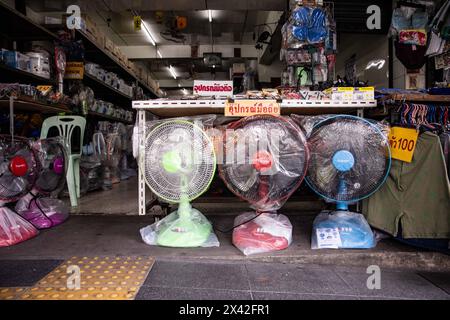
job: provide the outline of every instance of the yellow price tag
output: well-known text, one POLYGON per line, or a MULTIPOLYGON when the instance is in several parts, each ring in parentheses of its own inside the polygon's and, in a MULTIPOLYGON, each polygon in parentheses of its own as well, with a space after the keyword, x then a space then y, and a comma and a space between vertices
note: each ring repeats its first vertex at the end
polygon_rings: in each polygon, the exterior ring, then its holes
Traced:
POLYGON ((49 85, 40 85, 36 87, 37 90, 45 94, 46 93, 51 90, 53 86, 49 85))
POLYGON ((237 100, 233 102, 227 102, 225 105, 225 116, 234 117, 245 117, 249 116, 266 114, 271 115, 280 116, 281 112, 280 104, 275 100, 237 100))
POLYGON ((393 159, 395 159, 410 163, 412 161, 414 152, 416 147, 418 136, 418 131, 414 129, 405 128, 397 127, 393 127, 390 132, 389 139, 391 150, 391 155, 393 159))
POLYGON ((142 20, 141 16, 134 16, 134 30, 137 31, 141 31, 142 20))

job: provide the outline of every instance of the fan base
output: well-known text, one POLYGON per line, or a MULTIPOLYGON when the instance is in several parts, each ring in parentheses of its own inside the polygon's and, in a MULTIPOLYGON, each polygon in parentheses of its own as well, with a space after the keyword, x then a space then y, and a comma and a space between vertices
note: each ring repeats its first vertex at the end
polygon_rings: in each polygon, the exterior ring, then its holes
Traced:
POLYGON ((181 216, 168 225, 161 228, 157 233, 157 245, 168 247, 177 247, 181 248, 196 247, 202 246, 208 239, 212 231, 212 225, 207 221, 195 221, 192 217, 202 213, 195 209, 190 209, 193 211, 187 217, 181 216))

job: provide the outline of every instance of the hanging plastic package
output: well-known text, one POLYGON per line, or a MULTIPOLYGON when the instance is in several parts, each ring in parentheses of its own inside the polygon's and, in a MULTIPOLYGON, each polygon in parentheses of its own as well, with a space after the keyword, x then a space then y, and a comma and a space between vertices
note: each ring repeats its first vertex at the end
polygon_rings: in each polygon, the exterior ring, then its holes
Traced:
POLYGON ((294 11, 292 15, 293 21, 294 19, 293 25, 292 32, 295 37, 298 41, 306 42, 307 41, 308 33, 308 28, 310 19, 310 15, 311 9, 308 7, 301 6, 294 11))
POLYGON ((327 16, 325 11, 321 8, 316 8, 312 11, 310 19, 310 23, 308 27, 307 40, 310 44, 313 44, 322 42, 326 39, 328 34, 327 25, 327 16))
POLYGON ((311 249, 367 249, 375 247, 376 244, 374 235, 369 225, 363 215, 347 211, 322 211, 315 219, 313 223, 313 228, 311 242, 311 249))

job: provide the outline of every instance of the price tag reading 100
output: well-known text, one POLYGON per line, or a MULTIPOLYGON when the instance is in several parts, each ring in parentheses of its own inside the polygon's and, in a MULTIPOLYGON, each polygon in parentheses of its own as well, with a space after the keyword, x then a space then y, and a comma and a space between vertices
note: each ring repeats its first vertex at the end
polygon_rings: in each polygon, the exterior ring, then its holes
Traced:
POLYGON ((414 129, 405 128, 397 127, 393 127, 390 132, 389 139, 391 150, 391 155, 393 159, 395 159, 410 163, 412 161, 414 152, 416 147, 418 136, 418 131, 414 129))

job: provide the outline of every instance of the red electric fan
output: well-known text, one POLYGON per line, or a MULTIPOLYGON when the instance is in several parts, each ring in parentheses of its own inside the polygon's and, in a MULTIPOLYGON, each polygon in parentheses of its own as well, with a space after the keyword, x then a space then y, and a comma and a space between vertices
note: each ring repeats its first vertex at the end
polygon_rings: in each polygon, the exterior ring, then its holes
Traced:
POLYGON ((35 227, 12 210, 5 206, 8 203, 17 201, 31 190, 37 178, 38 166, 34 153, 26 139, 2 135, 0 137, 0 247, 8 246, 16 244, 36 236, 39 233, 35 227))
POLYGON ((275 213, 300 185, 305 176, 309 158, 309 153, 305 138, 300 129, 290 120, 284 118, 267 115, 259 115, 242 119, 229 125, 224 138, 224 149, 225 161, 219 168, 220 175, 227 186, 235 195, 250 203, 255 212, 243 214, 236 218, 233 234, 233 244, 246 254, 260 253, 288 248, 292 238, 292 226, 286 216, 275 213))

